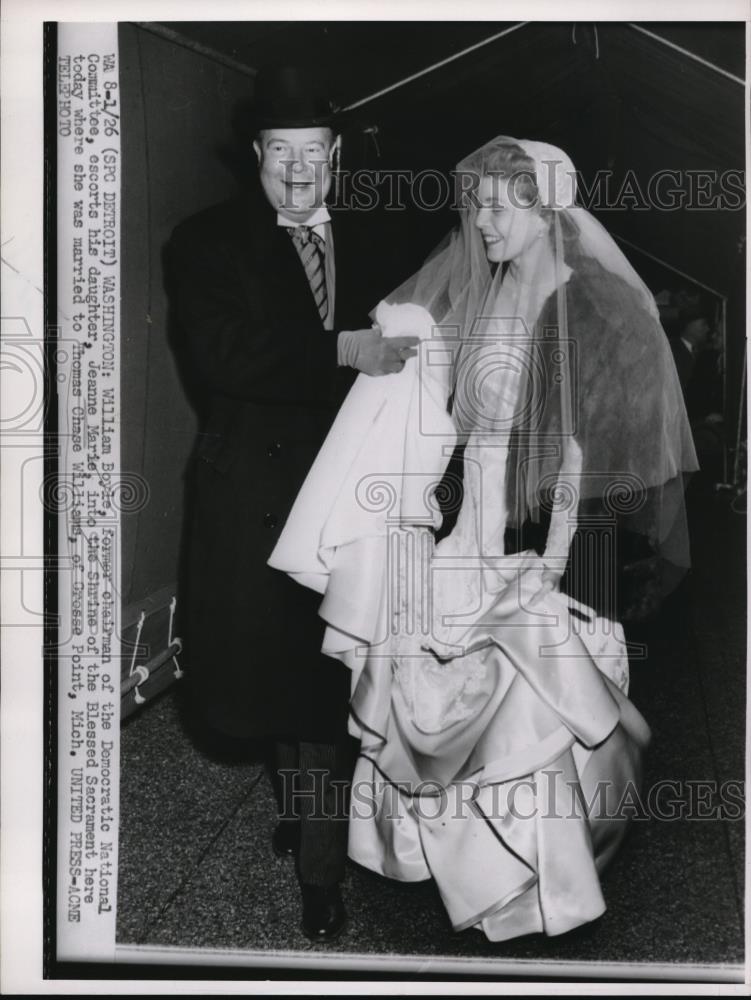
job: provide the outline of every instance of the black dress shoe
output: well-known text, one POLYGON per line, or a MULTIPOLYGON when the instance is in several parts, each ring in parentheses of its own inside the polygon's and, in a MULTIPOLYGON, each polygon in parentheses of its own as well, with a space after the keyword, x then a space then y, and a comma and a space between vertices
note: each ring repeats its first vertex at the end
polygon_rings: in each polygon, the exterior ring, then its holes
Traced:
POLYGON ((300 838, 300 823, 296 821, 286 820, 278 823, 272 835, 272 848, 276 856, 282 858, 288 858, 295 857, 299 854, 300 838))
POLYGON ((340 935, 346 925, 346 914, 338 885, 324 887, 301 884, 303 904, 302 930, 308 939, 324 943, 332 941, 340 935))

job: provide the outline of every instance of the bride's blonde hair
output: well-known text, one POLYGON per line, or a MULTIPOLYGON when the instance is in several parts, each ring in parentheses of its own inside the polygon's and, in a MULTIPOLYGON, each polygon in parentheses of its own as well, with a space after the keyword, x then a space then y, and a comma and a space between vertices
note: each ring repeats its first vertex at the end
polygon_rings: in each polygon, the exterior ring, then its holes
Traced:
POLYGON ((478 182, 483 177, 501 177, 512 182, 513 196, 521 207, 530 207, 540 203, 540 194, 536 180, 536 164, 514 138, 502 136, 496 139, 491 147, 484 147, 468 158, 461 165, 462 171, 475 174, 478 182))

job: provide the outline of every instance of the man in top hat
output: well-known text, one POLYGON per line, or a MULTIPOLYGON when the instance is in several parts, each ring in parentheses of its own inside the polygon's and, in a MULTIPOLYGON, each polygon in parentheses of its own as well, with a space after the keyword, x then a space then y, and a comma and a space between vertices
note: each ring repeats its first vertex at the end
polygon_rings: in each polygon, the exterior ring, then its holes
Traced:
POLYGON ((368 313, 387 290, 376 282, 384 257, 370 231, 370 214, 328 210, 326 200, 340 146, 335 114, 313 77, 300 68, 263 69, 256 78, 254 138, 260 185, 237 199, 202 212, 176 227, 167 254, 174 308, 191 368, 204 390, 205 414, 190 469, 192 508, 188 537, 184 630, 188 685, 194 706, 211 728, 229 737, 268 739, 274 746, 281 816, 271 842, 277 855, 296 857, 303 902, 303 931, 314 940, 329 941, 341 931, 346 917, 338 885, 343 878, 347 838, 345 788, 353 762, 347 732, 349 677, 344 665, 320 653, 324 624, 317 614, 318 595, 266 565, 286 517, 357 369, 374 377, 397 371, 414 352, 415 337, 386 339, 369 326, 368 313))

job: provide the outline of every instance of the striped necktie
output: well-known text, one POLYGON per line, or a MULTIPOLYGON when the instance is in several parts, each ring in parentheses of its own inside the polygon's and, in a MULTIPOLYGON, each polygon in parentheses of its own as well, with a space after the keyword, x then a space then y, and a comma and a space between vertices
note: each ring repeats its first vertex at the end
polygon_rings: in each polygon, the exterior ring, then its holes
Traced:
POLYGON ((328 301, 325 272, 325 244, 322 238, 309 227, 304 225, 289 229, 293 243, 303 264, 322 322, 325 322, 328 314, 328 301))

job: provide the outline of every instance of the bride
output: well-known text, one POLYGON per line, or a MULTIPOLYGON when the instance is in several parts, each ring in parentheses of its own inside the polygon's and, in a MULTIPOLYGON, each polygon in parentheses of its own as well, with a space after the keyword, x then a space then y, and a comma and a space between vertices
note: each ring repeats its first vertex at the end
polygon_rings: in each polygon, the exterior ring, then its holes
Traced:
POLYGON ((400 373, 377 379, 359 376, 298 497, 270 563, 323 594, 320 612, 327 624, 323 651, 346 662, 352 671, 351 730, 362 742, 350 796, 350 858, 381 875, 404 881, 435 880, 455 931, 476 926, 494 942, 533 932, 558 935, 601 915, 605 907, 598 876, 620 845, 640 782, 641 756, 650 739, 648 725, 628 698, 628 651, 618 617, 653 605, 688 566, 682 477, 697 467, 678 379, 652 296, 602 226, 575 202, 575 169, 564 151, 543 143, 498 136, 459 164, 460 225, 412 278, 378 306, 374 318, 386 336, 419 332, 421 349, 400 373), (622 593, 620 566, 635 562, 641 590, 622 593))

